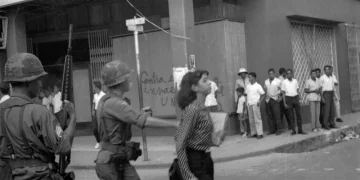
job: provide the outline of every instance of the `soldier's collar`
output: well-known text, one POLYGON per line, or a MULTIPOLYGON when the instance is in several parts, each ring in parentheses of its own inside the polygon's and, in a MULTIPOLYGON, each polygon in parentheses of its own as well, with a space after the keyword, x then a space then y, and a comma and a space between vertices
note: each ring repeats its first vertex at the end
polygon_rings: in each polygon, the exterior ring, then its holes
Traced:
POLYGON ((22 106, 28 104, 33 104, 34 102, 27 96, 23 94, 17 93, 12 93, 11 96, 11 98, 5 101, 1 104, 3 108, 10 108, 16 106, 22 106))
POLYGON ((11 97, 17 97, 28 101, 32 102, 31 98, 26 95, 18 93, 11 93, 11 97))

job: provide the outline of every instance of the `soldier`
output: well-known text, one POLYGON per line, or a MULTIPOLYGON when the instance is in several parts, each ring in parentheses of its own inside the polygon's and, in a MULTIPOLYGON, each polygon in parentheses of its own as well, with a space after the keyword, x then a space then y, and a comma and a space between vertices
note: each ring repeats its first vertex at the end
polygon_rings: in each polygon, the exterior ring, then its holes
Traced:
POLYGON ((147 113, 140 113, 133 109, 126 101, 123 95, 130 90, 131 84, 130 76, 133 70, 132 70, 123 62, 119 60, 115 60, 106 64, 101 71, 102 84, 107 87, 107 94, 102 97, 98 105, 97 114, 97 118, 101 143, 101 148, 95 161, 96 163, 96 172, 99 179, 104 180, 140 180, 140 179, 134 167, 128 162, 131 160, 135 160, 140 156, 138 143, 130 142, 131 136, 131 124, 136 125, 141 128, 148 127, 178 127, 178 122, 174 121, 169 121, 163 120, 149 116, 147 113))
POLYGON ((76 126, 75 112, 73 104, 66 102, 65 107, 70 113, 69 127, 63 131, 54 115, 43 106, 34 103, 30 100, 37 96, 41 88, 41 83, 40 78, 46 74, 40 61, 35 55, 26 53, 18 53, 9 58, 5 65, 5 82, 11 83, 12 89, 11 98, 0 105, 0 180, 7 180, 15 179, 20 180, 40 180, 44 179, 59 180, 63 179, 56 171, 55 154, 67 154, 71 149, 71 142, 74 136, 75 124, 76 126))

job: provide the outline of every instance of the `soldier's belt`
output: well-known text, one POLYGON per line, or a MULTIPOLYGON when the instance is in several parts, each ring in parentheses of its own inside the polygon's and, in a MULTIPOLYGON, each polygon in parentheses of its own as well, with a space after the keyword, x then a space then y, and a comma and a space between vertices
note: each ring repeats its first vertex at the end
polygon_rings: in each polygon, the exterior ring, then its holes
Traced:
POLYGON ((122 145, 116 145, 108 143, 103 142, 101 145, 101 148, 105 150, 109 151, 113 153, 122 153, 126 152, 126 147, 122 145))

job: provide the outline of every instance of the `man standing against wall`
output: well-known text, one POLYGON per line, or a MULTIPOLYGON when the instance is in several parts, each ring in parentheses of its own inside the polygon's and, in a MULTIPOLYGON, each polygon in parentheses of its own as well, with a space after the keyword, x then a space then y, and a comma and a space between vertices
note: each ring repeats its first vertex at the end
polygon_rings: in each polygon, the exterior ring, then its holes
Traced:
POLYGON ((263 128, 260 109, 261 102, 263 101, 265 92, 264 91, 261 85, 259 85, 256 81, 256 73, 252 72, 250 73, 249 74, 249 78, 250 82, 247 86, 246 88, 247 100, 249 119, 251 132, 252 137, 257 137, 258 139, 262 139, 263 137, 263 128))
POLYGON ((240 79, 237 79, 235 85, 235 89, 234 93, 235 99, 235 104, 238 100, 238 96, 236 90, 237 88, 241 87, 245 89, 246 89, 247 85, 251 82, 249 82, 249 78, 247 76, 248 73, 245 68, 240 68, 238 74, 239 77, 240 75, 240 79))
MULTIPOLYGON (((339 93, 335 87, 334 90, 334 103, 336 111, 335 110, 336 114, 335 112, 336 116, 336 121, 339 122, 343 122, 342 118, 341 120, 340 104, 340 97, 338 93, 339 93)), ((331 75, 334 81, 334 82, 338 82, 337 78, 336 77, 333 73, 333 68, 331 68, 331 75)))
POLYGON ((98 124, 96 120, 96 113, 98 105, 98 104, 100 100, 105 94, 101 89, 102 89, 102 86, 100 82, 99 81, 95 81, 94 84, 94 88, 93 86, 94 92, 93 104, 92 113, 92 119, 93 133, 97 142, 95 146, 96 149, 98 149, 100 148, 100 144, 99 144, 101 140, 100 137, 98 130, 98 124))
MULTIPOLYGON (((324 105, 322 101, 320 103, 320 114, 319 121, 322 128, 325 128, 323 121, 323 109, 324 105)), ((316 73, 316 77, 319 81, 320 83, 320 78, 322 74, 321 73, 321 69, 319 68, 317 68, 315 69, 316 73)))
MULTIPOLYGON (((284 102, 282 97, 282 93, 281 91, 280 98, 281 100, 280 101, 281 121, 282 124, 285 129, 284 115, 285 117, 287 122, 288 130, 291 130, 291 122, 287 112, 287 110, 284 106, 284 102)), ((279 71, 279 78, 278 78, 281 82, 282 83, 286 78, 286 69, 284 68, 280 68, 279 71)))
MULTIPOLYGON (((210 80, 209 80, 210 82, 211 90, 210 94, 208 94, 205 101, 205 105, 210 111, 211 112, 216 112, 218 111, 218 107, 217 98, 218 88, 215 82, 210 80)), ((207 70, 206 73, 207 71, 207 76, 209 76, 209 72, 207 70)))
POLYGON ((334 89, 336 88, 333 86, 338 84, 338 83, 331 75, 331 68, 332 68, 329 64, 324 67, 325 74, 321 76, 320 81, 320 82, 322 89, 322 102, 324 103, 323 112, 323 117, 324 129, 329 130, 329 128, 337 128, 334 119, 335 119, 334 104, 334 89))
POLYGON ((280 129, 280 124, 281 116, 280 105, 281 97, 280 99, 281 80, 275 77, 275 70, 271 68, 271 69, 268 70, 269 80, 268 78, 265 82, 266 102, 266 107, 267 117, 269 125, 269 135, 274 134, 279 135, 281 134, 280 129))
POLYGON ((281 88, 283 96, 284 102, 284 106, 287 110, 288 115, 292 123, 291 122, 292 131, 291 135, 295 135, 296 133, 295 124, 294 111, 295 109, 295 113, 297 122, 298 130, 298 134, 308 134, 303 131, 302 126, 301 108, 300 106, 299 85, 297 80, 293 78, 293 70, 289 69, 287 71, 287 79, 285 79, 282 83, 282 88, 281 88))

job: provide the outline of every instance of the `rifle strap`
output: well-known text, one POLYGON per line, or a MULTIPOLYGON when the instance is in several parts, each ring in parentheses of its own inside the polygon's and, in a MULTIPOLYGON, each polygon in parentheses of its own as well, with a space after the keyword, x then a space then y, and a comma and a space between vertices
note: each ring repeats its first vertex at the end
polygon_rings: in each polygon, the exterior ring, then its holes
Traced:
POLYGON ((11 143, 9 139, 8 138, 6 127, 7 127, 6 124, 6 120, 4 118, 5 110, 2 106, 0 112, 0 125, 2 133, 5 139, 4 144, 5 142, 5 147, 9 149, 10 150, 6 152, 11 152, 11 153, 13 156, 15 152, 11 143))
MULTIPOLYGON (((108 133, 106 129, 106 120, 104 117, 103 113, 104 109, 104 105, 106 101, 107 100, 111 98, 111 95, 105 95, 100 101, 98 105, 98 108, 100 108, 99 115, 97 115, 97 117, 99 125, 98 130, 101 130, 104 137, 103 140, 105 142, 109 142, 110 139, 109 138, 108 133)), ((125 131, 124 132, 122 139, 122 145, 124 145, 126 144, 126 140, 128 132, 129 124, 122 122, 126 125, 121 127, 124 129, 121 129, 125 131)), ((127 101, 126 103, 128 104, 127 101)), ((121 101, 123 101, 122 99, 121 101)))
POLYGON ((27 154, 29 154, 33 155, 34 153, 30 145, 29 144, 28 139, 27 139, 23 128, 24 120, 24 112, 26 105, 22 105, 20 110, 19 117, 19 122, 18 120, 20 133, 21 134, 24 145, 22 148, 28 152, 27 154))

